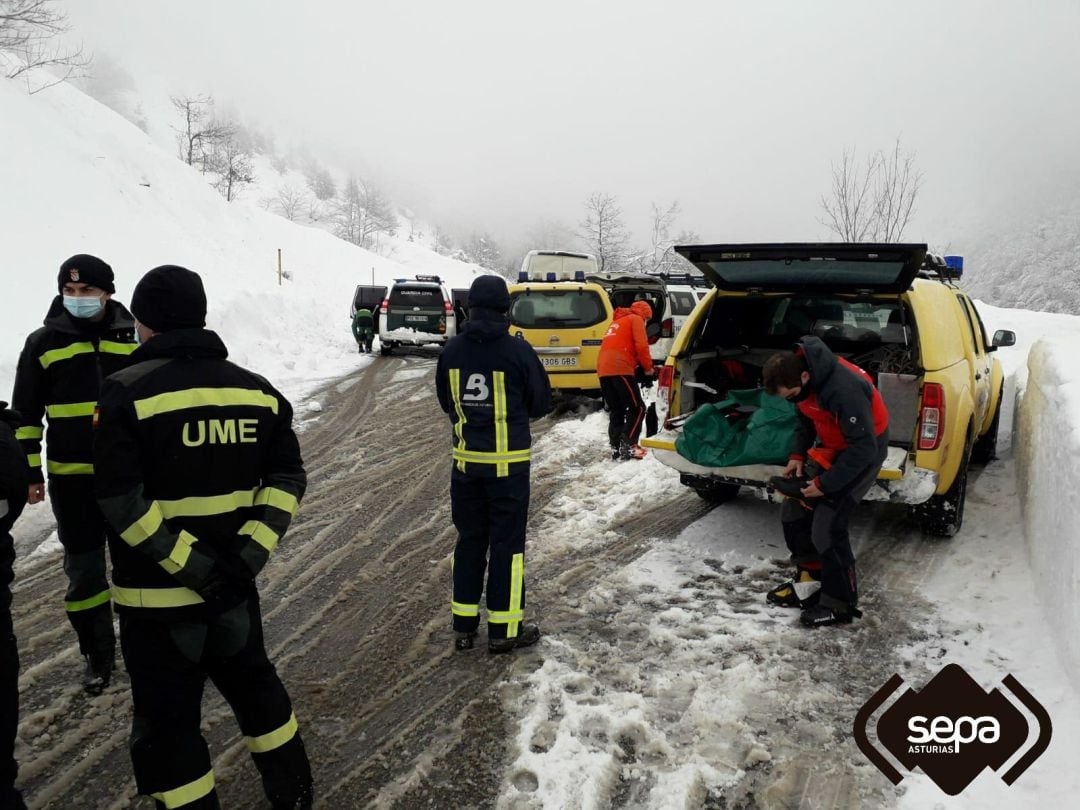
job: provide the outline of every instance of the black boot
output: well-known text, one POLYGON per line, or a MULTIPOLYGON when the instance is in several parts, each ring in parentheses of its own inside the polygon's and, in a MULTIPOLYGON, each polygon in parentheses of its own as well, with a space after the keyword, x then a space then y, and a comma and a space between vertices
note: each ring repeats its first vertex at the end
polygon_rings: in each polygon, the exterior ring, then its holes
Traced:
POLYGON ((461 651, 472 649, 474 646, 475 639, 477 634, 476 631, 466 632, 461 632, 457 632, 454 645, 456 650, 461 651))
POLYGON ((820 604, 803 610, 799 621, 806 628, 843 624, 850 624, 854 618, 861 618, 862 612, 855 608, 832 608, 820 604))
POLYGON ((489 653, 507 653, 521 647, 532 646, 539 641, 541 634, 539 628, 533 624, 522 624, 516 637, 508 638, 489 639, 488 646, 489 653))
POLYGON ((99 695, 109 686, 114 666, 114 650, 96 652, 84 656, 86 663, 83 679, 83 688, 86 693, 93 696, 99 695))

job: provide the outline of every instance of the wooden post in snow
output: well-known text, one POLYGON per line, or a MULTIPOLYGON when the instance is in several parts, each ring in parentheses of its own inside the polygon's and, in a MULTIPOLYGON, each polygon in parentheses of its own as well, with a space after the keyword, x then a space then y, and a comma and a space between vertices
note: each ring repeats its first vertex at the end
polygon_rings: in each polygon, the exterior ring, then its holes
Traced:
POLYGON ((277 260, 278 282, 279 286, 283 285, 282 284, 282 251, 279 247, 277 250, 277 260))

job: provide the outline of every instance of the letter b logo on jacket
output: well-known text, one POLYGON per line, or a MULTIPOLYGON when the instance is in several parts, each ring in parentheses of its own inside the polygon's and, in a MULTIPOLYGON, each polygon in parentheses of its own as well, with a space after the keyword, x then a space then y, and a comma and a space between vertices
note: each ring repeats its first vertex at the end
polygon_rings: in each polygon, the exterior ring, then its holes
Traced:
POLYGON ((464 392, 461 397, 462 401, 483 401, 489 399, 490 393, 485 376, 479 373, 475 373, 470 375, 467 381, 464 392))

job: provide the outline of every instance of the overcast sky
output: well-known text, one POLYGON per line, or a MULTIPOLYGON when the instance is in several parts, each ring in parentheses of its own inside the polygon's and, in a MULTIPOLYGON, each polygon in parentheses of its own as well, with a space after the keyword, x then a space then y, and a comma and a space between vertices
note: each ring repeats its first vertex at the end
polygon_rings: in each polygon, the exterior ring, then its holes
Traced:
POLYGON ((577 223, 585 196, 597 190, 616 196, 628 222, 645 240, 650 204, 679 201, 684 212, 675 227, 694 229, 707 241, 824 239, 819 199, 844 148, 888 149, 898 135, 926 175, 915 222, 905 235, 912 240, 946 240, 1002 197, 1035 197, 1080 166, 1080 6, 1078 0, 908 0, 901 2, 858 0, 544 0, 530 3, 498 0, 311 0, 285 3, 278 0, 70 0, 71 21, 88 46, 103 50, 136 76, 162 76, 180 92, 208 92, 285 137, 301 136, 328 156, 367 170, 404 202, 460 228, 488 228, 496 237, 526 230, 541 218, 577 223))

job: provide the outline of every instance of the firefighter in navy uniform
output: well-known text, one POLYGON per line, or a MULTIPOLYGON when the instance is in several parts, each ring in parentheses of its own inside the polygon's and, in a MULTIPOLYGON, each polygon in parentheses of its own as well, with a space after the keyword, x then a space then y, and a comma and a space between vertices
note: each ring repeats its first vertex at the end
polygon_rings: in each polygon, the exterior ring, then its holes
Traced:
POLYGON ((207 677, 231 705, 273 808, 310 808, 313 788, 310 767, 288 694, 266 654, 255 578, 289 526, 306 487, 306 477, 288 403, 265 379, 227 361, 227 349, 216 334, 205 329, 206 300, 200 276, 182 267, 166 266, 149 271, 136 287, 131 304, 141 345, 132 357, 132 365, 103 384, 94 448, 99 504, 110 525, 109 542, 113 563, 113 596, 119 614, 122 654, 132 684, 133 714, 131 753, 137 788, 166 808, 218 808, 210 755, 200 731, 200 703, 207 677))
POLYGON ((28 503, 39 504, 46 495, 41 460, 44 415, 49 420, 47 437, 49 493, 64 554, 64 568, 68 581, 64 605, 85 660, 84 689, 95 695, 107 687, 114 667, 115 643, 105 559, 105 523, 95 502, 92 448, 92 417, 103 378, 125 367, 135 346, 133 320, 129 312, 111 297, 115 290, 112 267, 93 255, 80 254, 67 259, 60 267, 58 281, 59 295, 53 300, 43 326, 29 335, 19 359, 11 405, 22 417, 16 435, 31 466, 28 503))
POLYGON ((19 660, 11 613, 13 570, 15 555, 13 539, 9 532, 26 504, 29 482, 29 469, 24 455, 15 438, 15 432, 20 424, 19 415, 6 409, 6 403, 0 401, 0 810, 26 810, 21 794, 14 786, 18 768, 13 754, 18 724, 19 695, 18 684, 19 660))
POLYGON ((468 296, 469 317, 462 334, 449 340, 439 359, 436 374, 437 395, 442 409, 449 414, 453 430, 453 462, 451 482, 452 519, 459 535, 454 554, 452 616, 458 650, 471 648, 480 623, 479 606, 487 568, 488 650, 496 654, 537 643, 541 634, 536 624, 525 624, 524 553, 530 482, 530 419, 544 416, 551 410, 551 393, 547 375, 530 344, 508 335, 510 298, 505 282, 498 276, 481 276, 473 282, 468 296))

